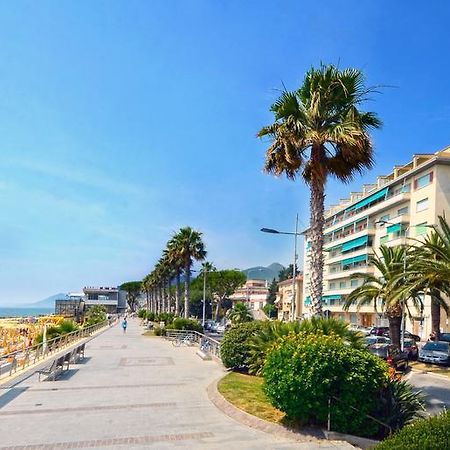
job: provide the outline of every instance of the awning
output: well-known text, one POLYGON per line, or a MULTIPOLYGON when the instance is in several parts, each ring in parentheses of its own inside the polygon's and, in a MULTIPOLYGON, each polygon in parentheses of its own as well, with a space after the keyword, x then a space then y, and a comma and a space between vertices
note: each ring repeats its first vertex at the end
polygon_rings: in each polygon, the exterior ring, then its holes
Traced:
POLYGON ((390 233, 400 232, 402 228, 402 226, 399 222, 399 224, 395 224, 387 227, 387 232, 390 233))
POLYGON ((346 259, 341 261, 341 264, 342 266, 351 264, 359 262, 366 261, 368 256, 367 254, 363 255, 362 255, 351 258, 346 259))
POLYGON ((368 240, 368 236, 364 236, 359 238, 343 243, 345 244, 342 244, 342 252, 345 252, 353 249, 359 247, 364 246, 367 244, 368 240))
POLYGON ((385 197, 388 191, 388 187, 385 188, 363 199, 347 208, 346 211, 353 211, 363 207, 370 204, 379 199, 385 197))
POLYGON ((307 306, 311 304, 311 300, 310 296, 308 296, 305 298, 304 305, 307 306))
MULTIPOLYGON (((343 297, 340 295, 324 295, 326 296, 322 296, 322 301, 325 302, 329 301, 330 300, 339 300, 343 297)), ((311 304, 311 300, 310 296, 308 296, 305 298, 304 305, 307 306, 311 304)))

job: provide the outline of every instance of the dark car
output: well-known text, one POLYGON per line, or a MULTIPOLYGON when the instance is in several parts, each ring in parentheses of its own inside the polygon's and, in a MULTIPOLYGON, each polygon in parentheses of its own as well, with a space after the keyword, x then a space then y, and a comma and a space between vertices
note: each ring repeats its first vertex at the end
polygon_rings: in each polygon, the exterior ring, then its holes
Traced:
MULTIPOLYGON (((412 339, 417 342, 418 342, 422 339, 417 335, 413 334, 410 332, 405 330, 404 335, 406 339, 412 339)), ((383 333, 383 336, 389 337, 390 336, 389 331, 388 329, 387 332, 383 333)))
POLYGON ((407 354, 409 360, 417 360, 418 356, 418 351, 419 351, 415 340, 413 339, 405 339, 404 344, 404 350, 407 354))
POLYGON ((446 342, 450 342, 450 333, 440 333, 440 341, 446 342))
POLYGON ((389 333, 389 327, 385 327, 375 326, 370 330, 370 335, 382 336, 383 335, 386 333, 389 333))
POLYGON ((406 371, 408 368, 408 356, 407 352, 402 352, 394 346, 389 344, 375 344, 367 348, 371 353, 385 360, 392 367, 397 371, 406 371))
POLYGON ((418 360, 422 362, 428 363, 432 363, 446 365, 450 365, 450 343, 442 341, 434 342, 430 341, 425 344, 419 352, 418 360))

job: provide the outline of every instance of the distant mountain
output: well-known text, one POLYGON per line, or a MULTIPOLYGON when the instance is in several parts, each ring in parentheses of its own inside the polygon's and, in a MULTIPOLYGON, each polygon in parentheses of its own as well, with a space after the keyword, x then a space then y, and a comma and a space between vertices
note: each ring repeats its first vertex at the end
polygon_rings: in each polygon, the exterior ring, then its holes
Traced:
POLYGON ((62 299, 67 297, 67 294, 63 293, 60 293, 53 295, 42 300, 32 303, 21 305, 21 306, 25 307, 46 308, 54 308, 56 299, 62 299))
POLYGON ((271 281, 275 278, 277 281, 280 270, 284 269, 284 266, 278 263, 273 263, 266 267, 262 266, 258 266, 249 268, 241 271, 246 275, 247 279, 257 279, 271 281))

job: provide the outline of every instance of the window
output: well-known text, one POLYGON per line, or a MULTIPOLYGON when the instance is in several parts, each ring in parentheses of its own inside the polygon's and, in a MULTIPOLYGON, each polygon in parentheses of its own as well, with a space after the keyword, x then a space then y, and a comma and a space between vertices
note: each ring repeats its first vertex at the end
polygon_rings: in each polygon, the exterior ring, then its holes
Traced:
POLYGON ((403 194, 404 193, 406 193, 410 192, 411 188, 411 184, 409 183, 405 185, 404 185, 402 189, 403 194))
POLYGON ((352 279, 351 282, 351 287, 357 287, 359 283, 359 280, 357 279, 352 279))
POLYGON ((339 284, 340 289, 342 289, 346 287, 346 283, 345 281, 341 281, 339 284))
POLYGON ((421 200, 416 203, 416 212, 420 212, 425 210, 428 209, 428 202, 429 204, 428 198, 426 198, 421 200))
POLYGON ((407 207, 400 208, 397 212, 399 216, 402 215, 408 214, 409 210, 410 209, 406 206, 407 207))
POLYGON ((428 229, 427 224, 427 222, 426 222, 416 225, 416 236, 419 236, 427 233, 428 229))
POLYGON ((335 283, 334 282, 330 282, 329 285, 329 289, 332 290, 330 289, 335 289, 335 283))
POLYGON ((381 245, 386 243, 387 241, 388 243, 389 236, 387 235, 383 236, 380 239, 380 243, 381 245))
POLYGON ((415 178, 414 185, 416 190, 419 189, 420 189, 428 185, 432 182, 433 178, 433 173, 431 172, 427 174, 416 179, 415 178))
POLYGON ((384 220, 384 222, 389 221, 390 217, 390 215, 388 214, 381 216, 379 220, 379 221, 383 222, 384 220))

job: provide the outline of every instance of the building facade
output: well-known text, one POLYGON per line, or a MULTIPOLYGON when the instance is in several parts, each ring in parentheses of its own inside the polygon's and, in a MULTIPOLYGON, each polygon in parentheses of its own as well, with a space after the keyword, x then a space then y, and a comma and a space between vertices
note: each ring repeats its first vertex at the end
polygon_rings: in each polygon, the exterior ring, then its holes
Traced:
MULTIPOLYGON (((278 310, 277 319, 283 321, 291 321, 292 313, 293 283, 292 278, 282 281, 277 284, 278 288, 275 303, 278 310)), ((303 308, 303 275, 297 275, 295 281, 295 319, 297 320, 303 318, 303 308)))
MULTIPOLYGON (((331 316, 337 317, 352 323, 368 326, 386 324, 384 317, 376 312, 373 306, 365 306, 358 309, 353 304, 347 313, 343 308, 346 296, 354 289, 362 284, 364 278, 358 274, 377 274, 374 267, 369 264, 369 256, 378 251, 380 245, 395 246, 407 243, 409 238, 420 239, 427 234, 431 226, 437 224, 437 216, 444 214, 450 218, 450 147, 433 154, 418 154, 406 165, 394 167, 393 172, 386 176, 379 176, 376 183, 363 186, 362 192, 351 192, 348 198, 342 199, 338 205, 331 206, 325 213, 324 246, 325 255, 324 276, 323 309, 329 311, 331 316)), ((430 302, 429 298, 424 298, 424 312, 418 312, 414 319, 407 324, 407 329, 425 338, 431 332, 430 302)), ((305 235, 304 259, 305 263, 304 308, 310 308, 310 296, 308 276, 309 266, 310 242, 307 229, 305 235)), ((447 317, 443 317, 441 323, 444 330, 449 330, 447 317)))
POLYGON ((262 309, 266 303, 269 291, 268 286, 268 282, 265 280, 248 279, 244 285, 237 289, 230 297, 234 304, 236 302, 241 302, 246 304, 250 310, 262 310, 262 309))

